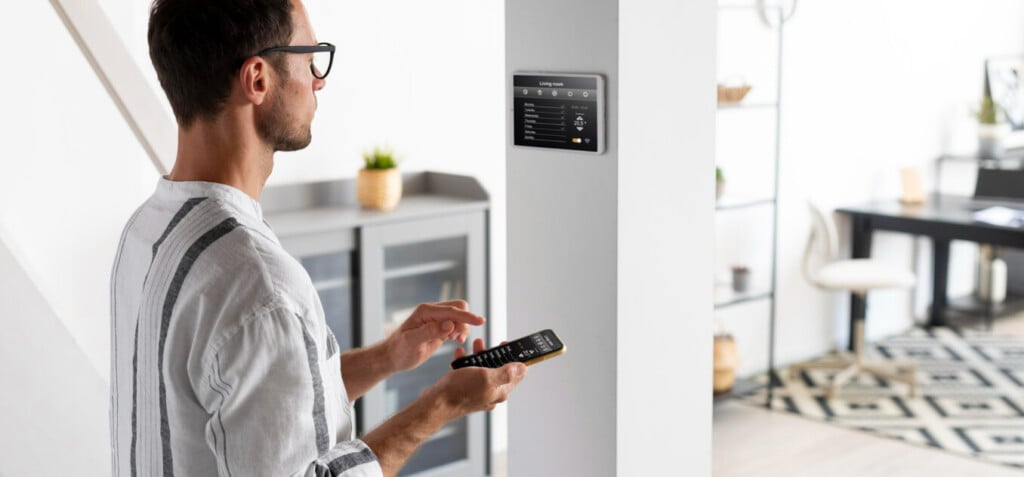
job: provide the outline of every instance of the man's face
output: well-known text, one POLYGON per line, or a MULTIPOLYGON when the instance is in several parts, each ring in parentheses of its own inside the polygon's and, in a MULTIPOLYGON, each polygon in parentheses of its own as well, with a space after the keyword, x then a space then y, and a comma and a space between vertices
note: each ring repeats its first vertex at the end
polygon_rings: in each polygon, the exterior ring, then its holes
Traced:
MULTIPOLYGON (((256 128, 262 139, 275 151, 291 151, 303 149, 311 143, 311 124, 317 105, 315 93, 325 86, 325 80, 316 78, 309 69, 313 54, 284 53, 283 66, 282 71, 273 71, 275 86, 268 91, 266 103, 256 111, 256 128)), ((317 43, 304 7, 298 0, 293 0, 293 9, 292 14, 294 26, 291 45, 313 45, 317 43)))

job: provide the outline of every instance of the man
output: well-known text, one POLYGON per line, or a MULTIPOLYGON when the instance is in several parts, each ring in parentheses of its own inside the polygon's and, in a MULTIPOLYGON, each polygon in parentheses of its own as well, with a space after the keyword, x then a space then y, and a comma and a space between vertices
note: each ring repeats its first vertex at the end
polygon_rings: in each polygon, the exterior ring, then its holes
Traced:
MULTIPOLYGON (((447 373, 412 404, 358 440, 352 426, 352 402, 394 372, 416 368, 448 340, 465 341, 471 327, 485 323, 461 301, 420 305, 396 332, 377 345, 340 354, 309 276, 285 251, 263 220, 258 198, 273 166, 274 151, 302 149, 311 142, 310 124, 333 57, 333 46, 316 41, 303 5, 297 0, 157 0, 152 7, 148 32, 151 58, 180 126, 176 164, 125 226, 112 274, 112 342, 111 425, 113 472, 115 476, 292 475, 394 476, 414 450, 446 422, 502 403, 526 372, 519 362, 499 369, 467 368, 447 373), (313 59, 327 53, 326 63, 313 59)), ((483 340, 474 340, 474 351, 483 350, 483 340)))

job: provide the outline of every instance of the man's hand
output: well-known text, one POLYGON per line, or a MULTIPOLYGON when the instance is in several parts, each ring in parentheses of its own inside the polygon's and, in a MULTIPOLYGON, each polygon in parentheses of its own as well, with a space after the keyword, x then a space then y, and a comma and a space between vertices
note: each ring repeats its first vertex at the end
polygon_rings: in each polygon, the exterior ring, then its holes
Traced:
MULTIPOLYGON (((510 363, 498 368, 468 367, 452 371, 446 375, 434 385, 435 391, 440 393, 449 405, 459 416, 478 411, 493 410, 497 404, 507 400, 512 390, 524 377, 527 369, 526 365, 521 363, 510 363)), ((485 350, 483 339, 476 339, 473 343, 473 353, 479 353, 485 350)), ((467 353, 460 347, 455 350, 454 359, 463 358, 467 353)))
POLYGON ((483 324, 485 319, 468 311, 468 305, 463 299, 448 302, 420 304, 412 314, 395 332, 377 344, 344 352, 341 357, 341 371, 349 399, 355 401, 382 380, 397 372, 415 368, 431 357, 446 339, 450 339, 465 342, 469 334, 469 327, 483 324))
MULTIPOLYGON (((461 368, 447 373, 410 405, 364 436, 363 440, 377 456, 385 477, 395 476, 417 448, 446 423, 476 411, 491 410, 498 404, 507 400, 512 390, 525 376, 526 366, 521 363, 511 363, 497 369, 474 367, 461 368)), ((482 351, 484 347, 483 341, 478 339, 473 342, 474 353, 482 351)), ((466 355, 460 346, 455 353, 456 359, 466 355)))
POLYGON ((486 322, 484 318, 468 311, 468 304, 462 300, 435 303, 426 303, 419 305, 408 319, 391 335, 385 339, 385 344, 394 372, 409 370, 417 367, 433 355, 446 339, 451 339, 464 343, 470 333, 470 326, 478 326, 486 322))

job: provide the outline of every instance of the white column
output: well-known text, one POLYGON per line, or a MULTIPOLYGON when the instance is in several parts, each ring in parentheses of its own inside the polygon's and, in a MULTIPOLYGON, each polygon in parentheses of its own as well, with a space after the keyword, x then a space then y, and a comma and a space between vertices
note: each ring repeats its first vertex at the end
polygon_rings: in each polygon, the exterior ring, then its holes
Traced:
POLYGON ((709 0, 678 2, 651 0, 520 0, 506 3, 506 79, 519 70, 603 74, 607 84, 606 153, 593 155, 508 146, 508 335, 513 338, 552 327, 568 345, 567 355, 534 366, 509 403, 509 475, 553 476, 576 475, 710 475, 713 198, 715 97, 715 1, 709 0))

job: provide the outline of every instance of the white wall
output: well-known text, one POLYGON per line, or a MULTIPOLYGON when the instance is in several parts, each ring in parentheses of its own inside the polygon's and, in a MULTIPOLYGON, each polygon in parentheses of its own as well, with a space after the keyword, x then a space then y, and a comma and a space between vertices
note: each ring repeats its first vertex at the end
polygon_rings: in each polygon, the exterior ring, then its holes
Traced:
POLYGON ((92 367, 89 361, 36 285, 36 279, 24 270, 23 254, 7 246, 9 235, 0 226, 0 300, 5 310, 0 316, 0 325, 5 330, 0 335, 0 405, 0 421, 4 422, 0 435, 0 475, 16 476, 29 475, 57 475, 64 469, 72 469, 79 475, 109 475, 110 467, 107 449, 107 408, 108 396, 106 383, 92 367))
MULTIPOLYGON (((964 119, 980 98, 982 87, 982 63, 985 57, 1024 52, 1024 3, 1014 0, 980 2, 956 1, 853 2, 820 0, 801 3, 785 30, 782 125, 777 358, 781 363, 809 357, 846 342, 849 297, 817 291, 805 283, 798 267, 810 224, 804 199, 811 198, 836 206, 899 196, 898 168, 909 166, 921 169, 927 189, 932 185, 932 161, 943 149, 971 147, 970 119, 964 119), (950 143, 953 128, 967 136, 967 145, 950 143)), ((758 190, 772 179, 759 168, 771 158, 764 133, 773 127, 771 118, 755 113, 738 119, 739 112, 722 112, 718 123, 719 161, 725 169, 728 195, 758 190)), ((766 30, 754 21, 730 23, 720 20, 721 45, 720 78, 740 73, 753 82, 752 100, 772 92, 773 83, 763 69, 775 56, 763 56, 766 30), (736 49, 746 40, 752 49, 754 72, 744 71, 745 59, 736 49)), ((719 270, 735 262, 749 263, 765 280, 770 242, 764 232, 770 224, 769 211, 719 214, 719 270)), ((716 313, 717 320, 738 337, 744 374, 765 369, 767 348, 767 307, 760 302, 716 313)), ((911 325, 910 292, 874 292, 869 299, 868 335, 877 337, 900 332, 911 325)), ((964 294, 972 287, 972 245, 954 243, 949 293, 964 294)), ((902 235, 876 234, 873 255, 912 268, 912 240, 902 235)), ((914 305, 919 318, 930 301, 930 254, 928 240, 920 240, 919 284, 914 305)), ((944 191, 971 194, 974 171, 962 166, 944 171, 944 191)), ((839 229, 848 255, 848 224, 839 229)))
POLYGON ((712 416, 709 392, 712 375, 712 307, 707 298, 713 289, 706 276, 713 270, 713 258, 708 252, 714 245, 713 184, 703 179, 711 175, 715 158, 714 87, 716 1, 712 0, 678 2, 673 0, 619 0, 619 64, 618 231, 617 416, 618 476, 661 475, 710 476, 712 416), (671 138, 671 154, 666 154, 666 139, 671 138), (653 363, 672 363, 663 367, 653 363))
POLYGON ((0 19, 0 41, 12 46, 33 42, 33 48, 12 48, 6 54, 9 67, 0 79, 0 140, 6 146, 0 164, 0 225, 9 231, 9 240, 24 253, 25 264, 38 279, 40 290, 82 350, 89 363, 104 380, 109 375, 109 274, 121 228, 134 209, 155 187, 155 170, 48 2, 28 2, 19 8, 19 15, 7 15, 0 19))

